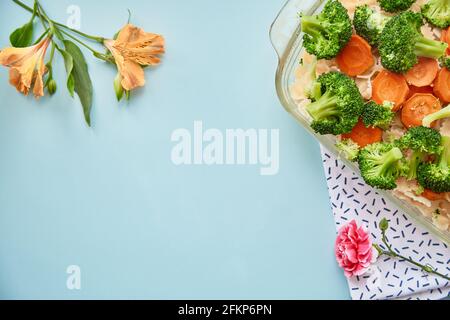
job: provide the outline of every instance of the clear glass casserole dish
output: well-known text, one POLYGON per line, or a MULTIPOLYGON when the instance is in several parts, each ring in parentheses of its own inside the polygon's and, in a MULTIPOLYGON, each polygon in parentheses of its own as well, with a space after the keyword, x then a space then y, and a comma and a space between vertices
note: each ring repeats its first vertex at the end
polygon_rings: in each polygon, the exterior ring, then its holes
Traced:
MULTIPOLYGON (((336 141, 333 137, 318 135, 310 128, 310 121, 305 115, 300 112, 297 104, 291 96, 290 87, 295 79, 295 72, 299 64, 301 54, 303 49, 302 44, 302 34, 300 24, 299 11, 309 15, 319 12, 326 0, 289 0, 283 7, 271 27, 270 32, 270 38, 273 46, 277 53, 279 60, 278 68, 276 76, 276 87, 279 98, 285 109, 311 134, 326 148, 338 158, 340 154, 335 146, 336 141)), ((449 245, 450 245, 450 232, 440 230, 435 226, 430 218, 425 217, 421 211, 411 204, 398 198, 390 192, 377 190, 379 194, 383 196, 436 236, 449 245)), ((346 165, 359 174, 358 166, 345 159, 341 159, 346 165)))

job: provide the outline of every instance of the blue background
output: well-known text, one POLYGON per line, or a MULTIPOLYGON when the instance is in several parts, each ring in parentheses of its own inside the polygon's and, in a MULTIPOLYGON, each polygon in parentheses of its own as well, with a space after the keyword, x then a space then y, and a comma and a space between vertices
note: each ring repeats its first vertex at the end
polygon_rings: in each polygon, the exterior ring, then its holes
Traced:
MULTIPOLYGON (((117 102, 111 85, 117 71, 86 53, 95 89, 92 130, 85 127, 79 102, 70 98, 63 85, 65 77, 61 58, 56 59, 56 76, 59 81, 59 92, 52 98, 45 97, 38 102, 18 94, 8 83, 8 71, 2 67, 0 73, 0 298, 52 298, 75 299, 81 298, 240 299, 343 299, 349 297, 346 280, 334 261, 333 250, 335 232, 318 145, 282 108, 275 93, 274 81, 277 59, 268 39, 268 28, 285 0, 232 0, 174 0, 130 1, 41 0, 48 12, 55 20, 66 21, 68 5, 80 5, 83 31, 111 37, 127 20, 127 7, 133 11, 132 22, 148 31, 164 34, 167 40, 167 53, 161 66, 146 72, 147 86, 134 95, 131 104, 117 102), (178 128, 192 129, 194 120, 201 120, 206 128, 255 128, 280 129, 280 171, 277 176, 261 177, 257 166, 174 166, 171 161, 171 133, 178 128), (82 271, 82 291, 71 291, 66 288, 66 267, 79 264, 82 271)), ((10 1, 0 1, 0 47, 8 46, 9 33, 29 19, 29 15, 10 1)))

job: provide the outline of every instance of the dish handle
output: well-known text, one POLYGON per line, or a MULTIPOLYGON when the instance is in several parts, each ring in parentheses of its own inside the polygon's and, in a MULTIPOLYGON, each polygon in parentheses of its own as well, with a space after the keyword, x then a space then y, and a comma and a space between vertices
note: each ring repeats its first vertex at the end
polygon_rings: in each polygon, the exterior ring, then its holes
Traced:
POLYGON ((282 57, 289 42, 299 23, 299 18, 298 13, 301 12, 302 8, 305 7, 304 3, 309 1, 301 0, 288 0, 282 8, 275 19, 271 26, 269 35, 272 45, 277 53, 279 60, 282 57))
POLYGON ((313 0, 288 0, 282 8, 273 22, 269 33, 271 42, 277 54, 279 59, 281 59, 294 33, 299 26, 300 20, 299 14, 302 13, 310 14, 316 7, 319 7, 324 0, 315 1, 313 0), (312 5, 315 8, 311 8, 312 5))

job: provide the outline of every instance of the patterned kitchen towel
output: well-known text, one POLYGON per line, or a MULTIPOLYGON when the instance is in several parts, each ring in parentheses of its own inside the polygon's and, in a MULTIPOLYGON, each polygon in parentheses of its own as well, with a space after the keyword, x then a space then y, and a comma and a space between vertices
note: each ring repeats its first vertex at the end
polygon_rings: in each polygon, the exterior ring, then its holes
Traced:
MULTIPOLYGON (((409 217, 383 198, 373 189, 365 184, 359 176, 323 148, 322 149, 323 160, 332 207, 337 229, 354 219, 360 223, 365 224, 372 234, 373 242, 381 244, 381 233, 378 227, 378 223, 384 217, 391 221, 388 236, 390 243, 404 255, 411 257, 425 265, 430 264, 438 269, 442 274, 450 274, 450 247, 435 238, 420 226, 415 224, 409 217)), ((440 299, 450 296, 450 282, 438 277, 428 275, 418 268, 403 261, 382 256, 365 276, 355 278, 348 281, 352 298, 356 300, 403 299, 440 299)))

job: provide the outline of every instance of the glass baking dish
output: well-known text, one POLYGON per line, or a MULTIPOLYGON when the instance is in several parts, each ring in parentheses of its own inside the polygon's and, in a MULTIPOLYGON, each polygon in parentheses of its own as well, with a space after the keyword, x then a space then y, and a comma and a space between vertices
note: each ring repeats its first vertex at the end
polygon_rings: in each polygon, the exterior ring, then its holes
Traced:
MULTIPOLYGON (((326 148, 337 157, 339 157, 339 153, 335 146, 335 141, 334 137, 318 135, 311 129, 309 119, 297 109, 298 107, 290 93, 290 87, 295 78, 295 71, 299 64, 300 58, 302 51, 302 34, 300 24, 299 11, 309 15, 320 12, 326 0, 289 0, 283 7, 271 27, 270 32, 270 39, 279 59, 279 63, 276 76, 276 87, 279 98, 285 109, 311 134, 326 148)), ((433 224, 432 220, 424 216, 419 209, 415 207, 411 204, 396 197, 392 193, 378 190, 378 193, 390 201, 441 240, 450 245, 450 232, 440 230, 433 224)), ((358 166, 345 159, 341 159, 346 165, 359 174, 358 166)))

